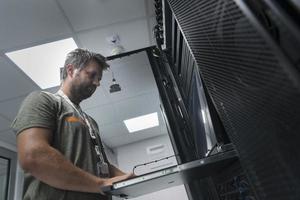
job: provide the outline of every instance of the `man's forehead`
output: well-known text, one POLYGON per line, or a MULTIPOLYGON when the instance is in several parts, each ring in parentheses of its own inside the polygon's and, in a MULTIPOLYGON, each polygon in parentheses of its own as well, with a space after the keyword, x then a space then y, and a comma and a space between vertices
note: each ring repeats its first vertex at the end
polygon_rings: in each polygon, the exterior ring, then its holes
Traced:
POLYGON ((89 70, 98 71, 102 73, 103 70, 101 65, 99 65, 99 63, 93 60, 91 60, 86 66, 84 69, 89 70))

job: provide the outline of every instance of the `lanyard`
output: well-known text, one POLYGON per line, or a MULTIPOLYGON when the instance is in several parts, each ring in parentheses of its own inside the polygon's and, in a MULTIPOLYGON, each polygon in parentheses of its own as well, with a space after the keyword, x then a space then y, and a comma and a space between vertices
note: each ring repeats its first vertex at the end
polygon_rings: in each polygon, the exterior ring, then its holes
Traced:
POLYGON ((97 166, 98 174, 104 173, 104 175, 107 175, 109 173, 108 170, 108 166, 104 159, 102 154, 100 150, 101 144, 99 146, 97 143, 96 136, 95 132, 90 123, 87 115, 82 111, 80 107, 78 109, 74 104, 62 90, 60 90, 56 93, 60 96, 70 105, 73 107, 73 108, 78 114, 85 122, 87 125, 89 130, 89 134, 95 147, 95 151, 99 159, 99 162, 97 162, 97 166))
POLYGON ((89 129, 89 133, 92 139, 96 139, 96 136, 92 127, 89 121, 87 116, 86 115, 81 109, 80 106, 78 109, 74 104, 68 97, 68 96, 65 95, 62 90, 59 90, 57 93, 66 100, 69 105, 71 105, 78 114, 85 122, 87 125, 89 129))

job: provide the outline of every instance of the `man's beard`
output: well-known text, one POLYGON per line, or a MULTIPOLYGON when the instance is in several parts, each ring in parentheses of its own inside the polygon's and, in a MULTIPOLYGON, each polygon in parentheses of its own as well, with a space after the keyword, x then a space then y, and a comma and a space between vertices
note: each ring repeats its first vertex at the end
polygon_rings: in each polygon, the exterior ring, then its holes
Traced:
POLYGON ((88 98, 95 92, 96 88, 93 86, 87 87, 89 86, 76 86, 78 87, 73 87, 71 91, 75 99, 80 102, 83 100, 88 98))

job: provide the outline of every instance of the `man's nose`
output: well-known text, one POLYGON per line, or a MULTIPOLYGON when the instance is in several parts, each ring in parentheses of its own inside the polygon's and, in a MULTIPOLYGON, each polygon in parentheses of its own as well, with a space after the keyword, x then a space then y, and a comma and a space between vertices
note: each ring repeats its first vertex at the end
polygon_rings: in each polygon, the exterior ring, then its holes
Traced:
POLYGON ((98 87, 99 85, 100 87, 100 80, 98 79, 94 79, 93 82, 94 85, 98 87))

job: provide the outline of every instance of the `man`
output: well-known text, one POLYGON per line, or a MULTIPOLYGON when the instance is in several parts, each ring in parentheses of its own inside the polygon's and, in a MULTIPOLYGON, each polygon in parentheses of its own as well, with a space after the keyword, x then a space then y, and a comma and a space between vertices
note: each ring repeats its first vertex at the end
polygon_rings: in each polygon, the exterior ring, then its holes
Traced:
POLYGON ((25 170, 24 191, 23 199, 28 200, 42 200, 46 199, 61 200, 105 200, 111 198, 104 195, 101 189, 102 186, 112 185, 112 183, 126 179, 132 176, 132 174, 126 174, 108 162, 99 135, 98 127, 96 123, 92 118, 82 111, 79 105, 81 101, 91 96, 100 84, 103 70, 107 69, 108 65, 102 55, 91 52, 81 49, 76 49, 68 54, 65 63, 63 73, 63 81, 59 91, 54 94, 42 91, 31 93, 24 101, 12 126, 17 135, 17 146, 20 165, 25 170))

